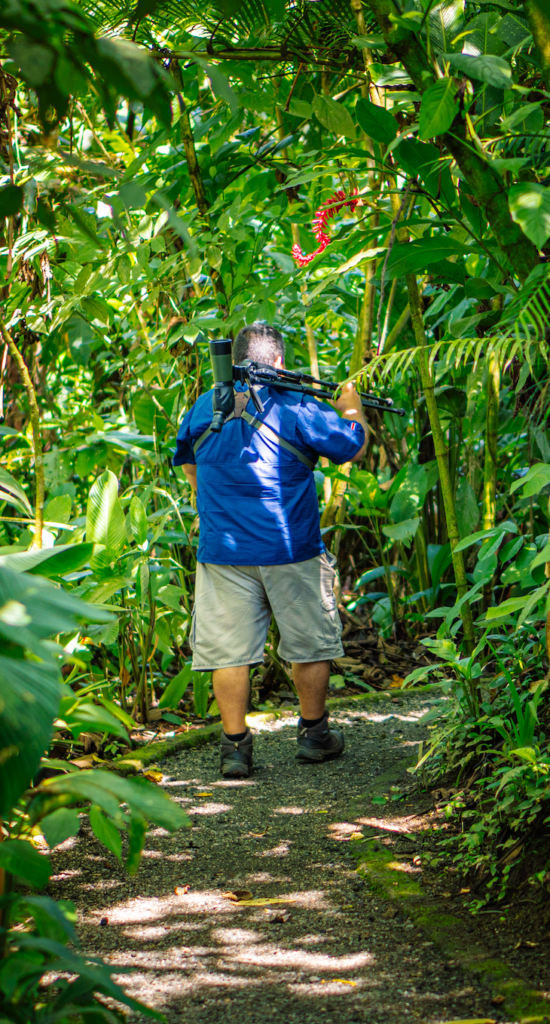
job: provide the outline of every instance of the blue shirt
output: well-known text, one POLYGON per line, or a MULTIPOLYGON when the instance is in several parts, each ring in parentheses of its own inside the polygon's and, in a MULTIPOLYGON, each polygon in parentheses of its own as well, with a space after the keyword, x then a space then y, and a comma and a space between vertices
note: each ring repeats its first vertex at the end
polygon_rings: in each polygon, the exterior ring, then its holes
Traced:
MULTIPOLYGON (((318 500, 313 473, 293 455, 240 418, 229 420, 218 434, 212 434, 193 452, 193 444, 209 426, 212 418, 212 391, 201 396, 185 416, 178 431, 174 465, 197 464, 197 508, 200 521, 199 562, 226 565, 273 565, 300 562, 320 554, 325 550, 320 531, 318 500)), ((265 410, 260 418, 315 463, 321 454, 337 464, 352 460, 366 439, 361 423, 343 419, 327 404, 295 392, 286 392, 264 387, 259 391, 265 410)), ((255 414, 253 403, 249 400, 246 411, 255 414)))

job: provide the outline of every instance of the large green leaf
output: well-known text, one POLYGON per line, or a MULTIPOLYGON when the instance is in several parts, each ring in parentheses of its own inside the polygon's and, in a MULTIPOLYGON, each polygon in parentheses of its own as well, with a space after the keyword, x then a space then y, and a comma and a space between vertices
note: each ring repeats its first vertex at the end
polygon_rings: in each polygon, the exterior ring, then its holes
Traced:
POLYGON ((322 95, 316 95, 313 101, 313 110, 317 118, 324 127, 338 135, 343 135, 348 138, 355 139, 356 135, 355 127, 349 111, 340 103, 330 98, 322 95))
POLYGON ((89 605, 42 578, 24 573, 17 573, 0 566, 0 637, 21 647, 26 647, 41 658, 51 659, 51 651, 41 643, 46 638, 78 629, 80 621, 105 622, 111 621, 111 615, 104 610, 89 605))
POLYGON ((519 184, 513 185, 509 191, 508 196, 509 207, 513 220, 518 223, 522 231, 539 249, 543 248, 550 234, 550 189, 535 182, 526 182, 519 184))
POLYGON ((460 481, 457 489, 456 500, 456 514, 460 537, 463 538, 472 533, 479 521, 480 516, 480 512, 474 489, 467 478, 463 477, 460 481))
POLYGON ((484 82, 498 89, 510 89, 512 84, 512 75, 509 63, 500 56, 493 54, 479 54, 475 56, 461 53, 445 53, 444 58, 460 71, 470 77, 484 82))
POLYGON ((119 808, 121 804, 126 803, 132 812, 141 815, 158 826, 174 831, 189 824, 189 819, 181 807, 170 799, 162 790, 142 779, 137 780, 123 779, 110 772, 99 770, 90 770, 45 780, 37 791, 36 803, 30 807, 29 812, 33 817, 33 812, 39 811, 43 804, 42 795, 70 797, 75 803, 83 799, 97 805, 108 815, 113 818, 120 817, 119 808))
POLYGON ((386 279, 400 278, 410 273, 419 273, 435 263, 439 264, 446 258, 450 256, 464 256, 476 250, 467 247, 454 239, 443 235, 432 237, 426 237, 412 242, 395 244, 391 252, 386 269, 386 279))
POLYGON ((50 875, 50 867, 49 858, 42 854, 26 840, 8 839, 0 843, 0 867, 36 888, 42 888, 48 883, 50 875))
POLYGON ((419 121, 419 139, 426 141, 431 138, 445 133, 451 127, 452 123, 458 112, 458 105, 455 98, 457 90, 457 84, 450 78, 441 78, 424 92, 422 97, 419 121))
POLYGON ((356 103, 355 112, 356 118, 360 126, 367 136, 377 142, 387 145, 397 136, 398 128, 398 123, 392 114, 384 108, 373 103, 365 97, 360 97, 356 103))
POLYGON ((59 808, 43 819, 41 823, 42 830, 49 847, 52 849, 64 842, 66 839, 74 837, 78 832, 80 825, 80 820, 78 812, 74 809, 68 808, 59 808))
POLYGON ((140 546, 144 544, 147 538, 148 524, 146 512, 142 502, 135 494, 131 500, 129 513, 131 530, 133 537, 140 546))
POLYGON ((394 155, 400 164, 412 176, 419 176, 434 199, 442 198, 449 208, 456 204, 456 189, 453 183, 448 161, 442 162, 440 150, 433 144, 420 142, 417 138, 405 138, 400 141, 399 145, 394 151, 394 155))
POLYGON ((60 545, 56 547, 37 549, 0 556, 0 566, 16 572, 25 572, 46 577, 64 576, 68 573, 76 571, 89 562, 92 555, 94 545, 90 543, 60 545))
POLYGON ((5 501, 15 506, 21 511, 31 517, 33 517, 33 511, 27 496, 23 488, 4 468, 0 467, 0 501, 5 501))
POLYGON ((190 662, 169 682, 159 701, 159 708, 177 708, 178 705, 189 684, 192 674, 192 667, 190 662))
POLYGON ((0 817, 6 817, 34 777, 39 767, 42 756, 49 745, 53 734, 53 725, 62 691, 57 669, 53 666, 0 656, 0 817))
POLYGON ((420 523, 420 517, 404 520, 394 525, 386 526, 382 527, 382 532, 388 537, 393 540, 408 543, 414 536, 420 523))
POLYGON ((521 488, 523 498, 531 497, 538 493, 550 483, 550 465, 543 463, 535 463, 527 472, 524 476, 513 482, 510 488, 511 495, 521 488))
POLYGON ((86 537, 88 541, 104 545, 116 557, 126 542, 126 531, 124 514, 118 496, 118 480, 112 471, 106 470, 93 484, 89 494, 86 521, 86 537))

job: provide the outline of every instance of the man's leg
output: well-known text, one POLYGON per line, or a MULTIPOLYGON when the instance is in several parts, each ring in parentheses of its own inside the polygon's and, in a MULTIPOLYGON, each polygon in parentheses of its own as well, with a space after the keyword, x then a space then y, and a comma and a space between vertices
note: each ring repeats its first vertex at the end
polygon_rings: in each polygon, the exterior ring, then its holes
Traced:
POLYGON ((229 736, 241 734, 246 731, 245 717, 247 710, 250 690, 249 675, 249 666, 239 666, 215 670, 212 677, 214 692, 220 713, 225 734, 229 736))
POLYGON ((326 696, 327 696, 330 671, 330 661, 317 661, 319 662, 296 663, 292 665, 293 680, 298 693, 302 718, 306 720, 319 720, 324 716, 326 696))

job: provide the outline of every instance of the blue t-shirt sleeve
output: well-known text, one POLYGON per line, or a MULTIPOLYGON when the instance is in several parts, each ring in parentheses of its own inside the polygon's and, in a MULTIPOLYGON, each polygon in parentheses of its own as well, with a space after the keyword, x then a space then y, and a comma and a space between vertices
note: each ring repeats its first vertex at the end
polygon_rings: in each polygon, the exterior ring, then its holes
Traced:
POLYGON ((175 467, 184 464, 195 464, 196 461, 193 449, 193 445, 196 438, 191 437, 191 420, 193 409, 190 409, 186 414, 180 425, 177 436, 176 447, 172 462, 175 467))
POLYGON ((320 455, 327 457, 335 464, 341 464, 353 459, 365 442, 365 430, 359 422, 341 418, 338 413, 326 404, 314 399, 306 399, 302 402, 297 421, 297 432, 304 442, 320 455))

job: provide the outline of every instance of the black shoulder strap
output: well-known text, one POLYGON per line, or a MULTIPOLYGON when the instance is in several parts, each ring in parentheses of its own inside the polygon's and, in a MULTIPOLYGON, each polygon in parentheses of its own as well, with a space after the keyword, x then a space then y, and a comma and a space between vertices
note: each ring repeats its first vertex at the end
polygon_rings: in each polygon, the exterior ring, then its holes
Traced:
MULTIPOLYGON (((252 415, 243 409, 240 413, 240 418, 244 419, 252 428, 257 430, 262 434, 292 454, 304 465, 309 469, 313 470, 316 462, 310 459, 293 445, 285 439, 276 431, 257 417, 252 415)), ((199 448, 207 438, 211 435, 212 431, 210 426, 195 442, 193 448, 195 456, 199 448)), ((236 417, 232 414, 227 418, 226 423, 236 417)))

